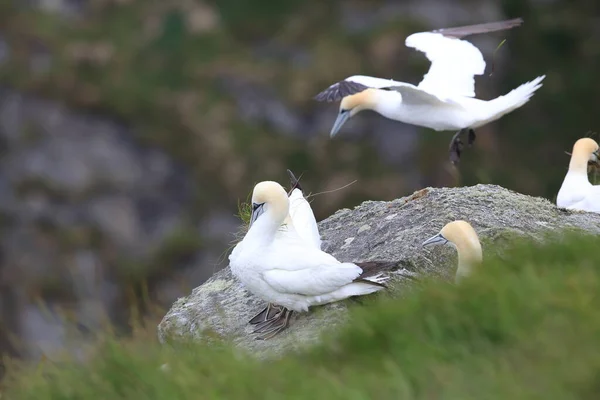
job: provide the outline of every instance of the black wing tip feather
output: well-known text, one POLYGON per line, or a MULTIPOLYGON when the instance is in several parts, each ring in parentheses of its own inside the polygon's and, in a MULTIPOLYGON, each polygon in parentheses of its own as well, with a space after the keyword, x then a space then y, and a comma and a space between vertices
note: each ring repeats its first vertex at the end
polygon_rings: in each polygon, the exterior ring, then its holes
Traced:
POLYGON ((365 262, 354 262, 354 264, 360 267, 363 271, 359 277, 354 280, 354 282, 358 282, 370 284, 381 287, 386 288, 389 287, 382 283, 371 281, 367 278, 372 277, 383 272, 390 272, 398 268, 398 262, 382 261, 367 261, 365 262))
POLYGON ((290 178, 290 181, 291 187, 289 192, 291 193, 296 188, 302 191, 304 191, 303 190, 299 182, 299 179, 297 178, 296 177, 290 169, 287 169, 287 172, 290 178))
POLYGON ((523 18, 519 17, 513 19, 493 22, 471 25, 458 27, 438 29, 431 32, 434 33, 439 33, 445 36, 459 39, 470 35, 511 29, 522 25, 524 22, 523 18))
POLYGON ((361 278, 357 278, 352 282, 359 283, 363 283, 388 289, 388 286, 382 283, 371 281, 367 279, 361 278))
POLYGON ((314 99, 318 101, 322 101, 331 102, 338 101, 342 99, 347 96, 355 94, 363 91, 369 88, 368 86, 353 81, 343 80, 332 85, 315 96, 314 99))

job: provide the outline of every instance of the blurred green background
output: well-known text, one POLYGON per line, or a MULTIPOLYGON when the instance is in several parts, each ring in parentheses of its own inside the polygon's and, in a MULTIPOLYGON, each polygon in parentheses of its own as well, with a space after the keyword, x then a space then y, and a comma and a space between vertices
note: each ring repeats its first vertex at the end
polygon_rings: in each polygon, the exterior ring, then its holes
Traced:
POLYGON ((449 186, 491 183, 554 201, 568 165, 568 152, 577 138, 592 135, 600 124, 596 98, 600 84, 600 5, 597 1, 473 0, 332 0, 328 1, 200 0, 0 0, 0 299, 2 352, 32 359, 80 346, 69 339, 68 321, 75 321, 79 332, 91 332, 109 322, 126 331, 133 310, 159 318, 177 297, 183 296, 226 263, 227 250, 239 225, 237 209, 259 180, 276 180, 287 186, 287 167, 302 177, 303 186, 309 193, 330 192, 311 199, 318 221, 343 207, 352 207, 365 200, 391 200, 427 186, 449 186), (547 78, 528 104, 479 130, 475 147, 466 150, 456 171, 449 165, 447 150, 452 133, 432 131, 387 120, 371 112, 361 113, 348 122, 334 141, 328 138, 339 105, 315 102, 312 97, 332 83, 358 73, 418 83, 430 65, 423 54, 404 46, 404 38, 413 32, 523 16, 525 24, 514 30, 471 38, 487 59, 486 74, 475 79, 478 98, 492 99, 543 73, 547 78))

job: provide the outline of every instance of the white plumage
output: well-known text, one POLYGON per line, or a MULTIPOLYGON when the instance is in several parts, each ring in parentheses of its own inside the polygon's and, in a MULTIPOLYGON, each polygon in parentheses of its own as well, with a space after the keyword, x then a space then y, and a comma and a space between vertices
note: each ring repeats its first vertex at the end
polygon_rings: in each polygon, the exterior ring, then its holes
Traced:
POLYGON ((521 24, 521 19, 512 20, 425 32, 414 33, 406 38, 405 45, 424 53, 431 62, 431 66, 418 85, 362 75, 354 75, 332 85, 317 95, 315 99, 319 101, 341 101, 339 113, 331 131, 331 137, 335 136, 346 121, 351 117, 364 110, 372 110, 387 118, 414 125, 426 127, 437 131, 458 130, 451 143, 451 152, 456 153, 456 162, 459 158, 462 144, 459 135, 466 130, 471 130, 469 142, 473 141, 475 136, 472 130, 495 120, 527 103, 535 91, 541 88, 544 74, 520 86, 504 95, 488 101, 475 98, 475 83, 474 76, 484 74, 486 64, 479 49, 469 42, 460 38, 470 35, 512 28, 521 24))
POLYGON ((317 249, 321 249, 321 241, 317 223, 313 212, 309 202, 305 198, 302 190, 298 188, 294 188, 291 192, 289 196, 290 207, 289 214, 295 229, 300 237, 308 243, 313 245, 317 249))
POLYGON ((239 250, 231 253, 230 262, 232 272, 248 290, 261 299, 297 312, 307 311, 310 306, 323 304, 344 299, 348 297, 373 293, 385 287, 381 284, 387 279, 378 276, 370 277, 355 281, 363 272, 360 267, 352 263, 342 263, 301 238, 293 227, 289 226, 285 234, 278 234, 278 230, 289 213, 289 200, 283 188, 277 183, 268 181, 257 184, 253 193, 253 213, 251 225, 244 239, 238 244, 239 250))
POLYGON ((430 69, 424 76, 423 80, 418 84, 418 88, 432 93, 445 94, 445 96, 456 96, 475 97, 475 87, 474 75, 480 75, 484 73, 486 64, 479 49, 469 42, 451 37, 447 37, 440 33, 426 32, 412 34, 406 38, 405 45, 425 53, 426 57, 431 61, 430 69))
POLYGON ((586 176, 578 174, 567 173, 558 196, 557 199, 557 206, 562 208, 599 213, 600 213, 600 186, 591 184, 586 176))
POLYGON ((573 149, 569 169, 562 184, 557 196, 557 206, 563 208, 584 211, 600 213, 600 186, 591 184, 588 177, 588 163, 596 164, 600 164, 599 146, 592 138, 582 138, 575 143, 573 149))

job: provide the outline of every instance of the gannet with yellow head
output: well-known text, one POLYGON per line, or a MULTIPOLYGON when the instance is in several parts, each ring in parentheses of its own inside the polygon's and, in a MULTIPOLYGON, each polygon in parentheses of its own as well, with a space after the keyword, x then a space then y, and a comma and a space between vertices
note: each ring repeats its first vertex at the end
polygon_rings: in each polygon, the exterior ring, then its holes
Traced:
POLYGON ((387 118, 440 131, 458 130, 450 143, 450 159, 455 163, 459 161, 463 145, 461 137, 465 132, 469 133, 469 146, 475 139, 474 129, 496 120, 527 103, 534 92, 542 86, 541 82, 546 75, 539 76, 504 95, 488 101, 475 99, 474 76, 484 74, 486 64, 480 51, 472 43, 461 39, 470 35, 505 30, 520 26, 524 21, 520 18, 510 20, 414 33, 406 38, 405 45, 425 53, 431 64, 430 69, 418 85, 362 75, 354 75, 332 85, 314 97, 318 101, 341 101, 338 115, 330 133, 331 137, 335 136, 346 121, 363 110, 372 110, 387 118))
POLYGON ((600 213, 600 186, 591 184, 588 177, 588 165, 591 164, 600 167, 600 152, 598 143, 590 138, 581 138, 575 142, 572 152, 568 171, 565 177, 558 193, 556 203, 558 207, 562 208, 600 213))
POLYGON ((279 313, 274 321, 270 321, 265 328, 257 333, 264 333, 263 339, 270 338, 287 327, 292 313, 308 311, 309 307, 338 301, 349 297, 370 294, 385 288, 384 282, 388 279, 379 274, 372 276, 364 276, 362 268, 353 263, 343 263, 305 241, 293 230, 276 238, 279 229, 289 213, 289 198, 282 186, 273 181, 263 181, 255 186, 252 197, 252 213, 248 232, 229 257, 231 271, 251 293, 267 302, 284 307, 284 312, 279 313))
POLYGON ((458 255, 458 267, 455 276, 455 283, 460 283, 463 279, 471 274, 474 268, 477 268, 482 261, 482 248, 477 234, 473 228, 468 222, 461 220, 456 220, 445 225, 439 233, 423 242, 422 247, 440 244, 448 244, 452 245, 456 248, 458 255))
MULTIPOLYGON (((295 230, 298 235, 309 244, 321 250, 321 240, 316 219, 311 207, 304 195, 302 186, 292 171, 288 169, 287 171, 290 178, 290 189, 288 192, 288 196, 290 204, 289 212, 276 237, 288 234, 291 230, 295 230)), ((284 307, 270 303, 269 302, 268 305, 249 321, 250 324, 257 325, 257 330, 262 330, 273 321, 277 318, 278 314, 284 312, 284 307)))

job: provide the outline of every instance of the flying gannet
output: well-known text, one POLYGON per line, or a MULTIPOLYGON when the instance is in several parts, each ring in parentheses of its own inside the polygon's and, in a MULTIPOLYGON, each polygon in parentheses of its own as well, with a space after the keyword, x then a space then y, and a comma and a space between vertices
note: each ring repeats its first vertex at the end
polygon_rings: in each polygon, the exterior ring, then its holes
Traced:
POLYGON ((468 131, 468 145, 475 141, 475 129, 495 120, 527 103, 534 92, 542 86, 541 82, 546 75, 539 76, 504 95, 488 101, 475 98, 474 75, 483 75, 486 64, 479 49, 469 42, 461 39, 470 35, 505 30, 522 25, 523 19, 518 19, 415 33, 406 38, 405 45, 424 53, 431 63, 429 70, 417 86, 403 82, 361 75, 354 75, 332 85, 315 96, 316 101, 341 101, 338 115, 329 136, 334 137, 349 118, 364 110, 372 110, 387 118, 440 131, 458 130, 450 144, 450 159, 454 164, 459 161, 463 145, 461 136, 468 131))
POLYGON ((231 271, 251 293, 267 302, 283 306, 285 310, 277 315, 277 320, 270 324, 262 339, 268 339, 286 328, 293 312, 306 312, 312 306, 325 304, 345 299, 349 297, 369 294, 384 289, 386 278, 380 275, 368 276, 357 264, 340 261, 303 240, 293 229, 284 235, 276 235, 288 215, 290 201, 284 189, 277 182, 265 181, 255 185, 252 197, 252 212, 249 229, 242 241, 238 244, 240 248, 229 256, 231 271))
POLYGON ((456 220, 445 225, 439 233, 423 242, 422 247, 440 244, 450 244, 456 248, 458 255, 458 267, 455 276, 455 282, 457 284, 472 273, 473 269, 477 267, 482 262, 482 250, 480 242, 474 229, 468 222, 460 220, 456 220))
MULTIPOLYGON (((291 188, 288 194, 290 203, 289 214, 278 233, 278 236, 287 234, 293 228, 302 239, 316 248, 321 250, 321 239, 316 220, 310 204, 304 196, 303 190, 298 178, 288 169, 287 171, 290 177, 291 188)), ((258 324, 255 333, 259 333, 268 328, 272 322, 276 320, 278 314, 284 312, 284 307, 270 303, 265 308, 248 322, 254 325, 258 324)))
POLYGON ((581 138, 574 144, 568 171, 558 193, 556 203, 558 207, 562 208, 600 213, 600 185, 592 185, 589 180, 588 175, 588 164, 592 164, 600 167, 600 152, 598 143, 590 138, 581 138))

